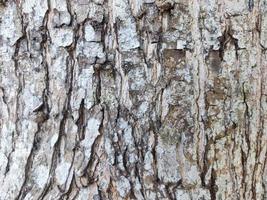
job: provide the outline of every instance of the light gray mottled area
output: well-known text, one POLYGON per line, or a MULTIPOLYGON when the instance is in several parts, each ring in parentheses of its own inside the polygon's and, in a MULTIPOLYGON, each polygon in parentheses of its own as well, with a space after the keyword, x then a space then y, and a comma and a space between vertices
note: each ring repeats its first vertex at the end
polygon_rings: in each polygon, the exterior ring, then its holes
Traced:
POLYGON ((267 196, 267 124, 267 85, 267 0, 56 0, 0 0, 0 200, 103 200, 134 200, 265 200, 267 196))

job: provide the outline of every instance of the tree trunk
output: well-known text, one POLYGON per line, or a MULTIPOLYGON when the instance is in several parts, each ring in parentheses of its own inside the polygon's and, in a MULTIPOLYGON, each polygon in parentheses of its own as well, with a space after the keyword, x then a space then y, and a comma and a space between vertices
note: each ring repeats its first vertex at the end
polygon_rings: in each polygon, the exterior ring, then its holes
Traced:
POLYGON ((267 72, 267 0, 90 0, 0 0, 0 7, 0 200, 54 200, 58 199, 75 200, 165 199, 190 200, 259 200, 267 198, 267 72))

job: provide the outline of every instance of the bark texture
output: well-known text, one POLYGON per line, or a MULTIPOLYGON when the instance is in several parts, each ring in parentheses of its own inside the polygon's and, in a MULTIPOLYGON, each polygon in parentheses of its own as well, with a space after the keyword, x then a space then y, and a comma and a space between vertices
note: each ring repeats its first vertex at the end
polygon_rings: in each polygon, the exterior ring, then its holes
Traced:
POLYGON ((90 200, 153 199, 202 200, 267 200, 267 81, 267 0, 0 0, 0 200, 90 200))

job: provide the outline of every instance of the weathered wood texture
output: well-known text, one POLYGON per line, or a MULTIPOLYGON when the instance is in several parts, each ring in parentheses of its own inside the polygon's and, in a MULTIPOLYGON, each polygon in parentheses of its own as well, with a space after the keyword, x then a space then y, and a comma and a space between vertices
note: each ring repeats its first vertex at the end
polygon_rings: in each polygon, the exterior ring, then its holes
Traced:
POLYGON ((267 199, 267 169, 266 165, 267 135, 267 0, 262 0, 0 0, 0 200, 58 200, 88 200, 153 199, 201 200, 256 200, 267 199))

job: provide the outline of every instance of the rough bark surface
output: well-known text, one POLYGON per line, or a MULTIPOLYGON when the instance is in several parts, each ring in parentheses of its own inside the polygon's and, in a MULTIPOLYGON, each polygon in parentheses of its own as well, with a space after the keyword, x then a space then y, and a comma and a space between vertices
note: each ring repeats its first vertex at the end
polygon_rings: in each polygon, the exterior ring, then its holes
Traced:
POLYGON ((84 200, 156 199, 199 200, 256 200, 267 199, 267 81, 267 0, 0 0, 0 200, 39 200, 43 199, 84 200))

